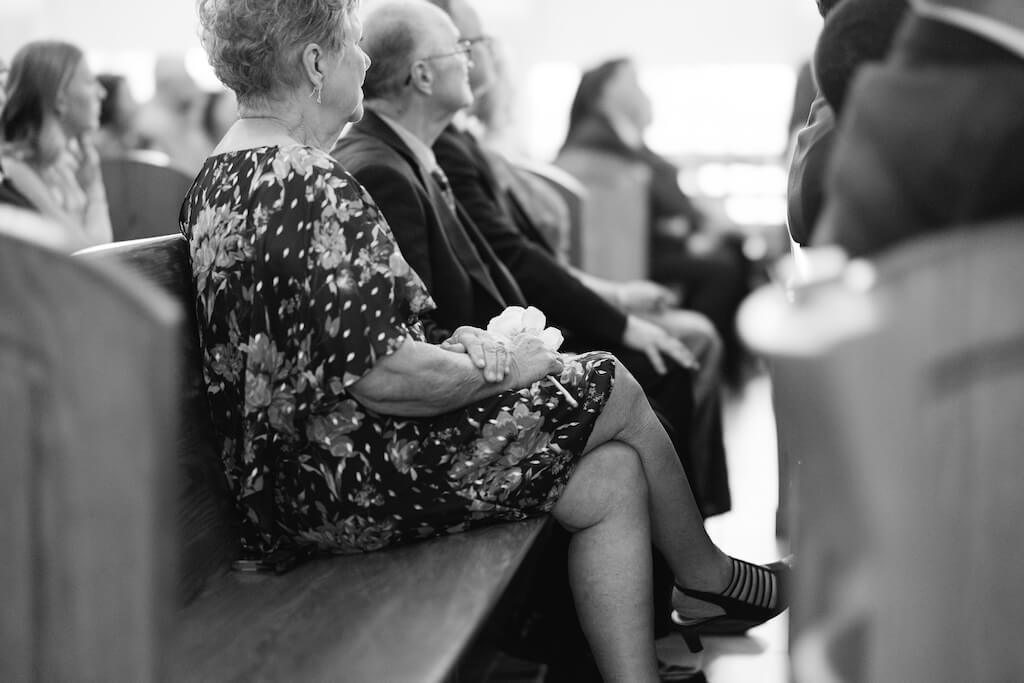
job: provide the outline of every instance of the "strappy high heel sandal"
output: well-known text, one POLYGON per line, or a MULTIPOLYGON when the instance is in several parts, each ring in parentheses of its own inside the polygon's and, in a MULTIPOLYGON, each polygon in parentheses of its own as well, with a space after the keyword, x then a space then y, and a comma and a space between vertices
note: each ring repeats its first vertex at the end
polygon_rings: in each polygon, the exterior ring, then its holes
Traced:
POLYGON ((792 559, 788 558, 763 566, 753 564, 732 557, 733 576, 727 589, 719 594, 685 588, 676 584, 675 589, 689 597, 719 606, 724 610, 724 614, 708 617, 689 618, 674 609, 671 618, 692 652, 699 652, 702 648, 699 635, 738 635, 777 616, 789 606, 786 588, 792 568, 792 559))

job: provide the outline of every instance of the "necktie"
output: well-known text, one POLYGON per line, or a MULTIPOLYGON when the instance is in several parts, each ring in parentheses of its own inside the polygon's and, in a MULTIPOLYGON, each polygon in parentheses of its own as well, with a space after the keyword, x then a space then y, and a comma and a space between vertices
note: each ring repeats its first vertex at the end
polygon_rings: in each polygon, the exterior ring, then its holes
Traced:
POLYGON ((454 213, 456 212, 455 198, 448 180, 443 171, 438 167, 431 171, 431 175, 440 187, 445 201, 449 209, 454 213))

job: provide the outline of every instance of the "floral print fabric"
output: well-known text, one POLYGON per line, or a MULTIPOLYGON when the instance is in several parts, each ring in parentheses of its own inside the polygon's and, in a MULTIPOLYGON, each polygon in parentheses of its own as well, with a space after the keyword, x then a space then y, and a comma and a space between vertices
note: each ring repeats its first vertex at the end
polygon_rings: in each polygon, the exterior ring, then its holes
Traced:
POLYGON ((373 199, 328 154, 299 145, 289 148, 264 147, 210 157, 183 204, 181 229, 189 241, 199 329, 210 408, 227 480, 244 516, 243 549, 252 558, 300 544, 335 553, 367 551, 410 540, 457 532, 491 521, 520 519, 552 509, 613 387, 614 358, 599 352, 567 359, 561 381, 579 400, 580 408, 571 407, 547 380, 433 418, 394 418, 365 409, 346 390, 407 339, 424 340, 418 316, 434 306, 419 277, 408 267, 373 199))

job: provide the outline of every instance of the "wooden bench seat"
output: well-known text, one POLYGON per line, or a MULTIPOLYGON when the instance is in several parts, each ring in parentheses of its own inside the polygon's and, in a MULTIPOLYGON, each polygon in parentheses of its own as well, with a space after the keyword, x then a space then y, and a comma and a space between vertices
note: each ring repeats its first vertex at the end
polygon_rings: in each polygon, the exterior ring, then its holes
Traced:
MULTIPOLYGON (((231 571, 231 562, 238 557, 236 514, 221 480, 210 432, 194 318, 187 313, 181 347, 186 378, 177 459, 183 475, 178 498, 178 602, 171 645, 164 658, 168 679, 186 681, 441 681, 474 665, 505 617, 514 615, 518 590, 529 581, 532 556, 551 527, 547 517, 486 528, 367 554, 314 559, 280 575, 231 571)), ((123 265, 156 283, 190 312, 194 304, 186 241, 179 234, 110 244, 77 253, 79 258, 123 265)))

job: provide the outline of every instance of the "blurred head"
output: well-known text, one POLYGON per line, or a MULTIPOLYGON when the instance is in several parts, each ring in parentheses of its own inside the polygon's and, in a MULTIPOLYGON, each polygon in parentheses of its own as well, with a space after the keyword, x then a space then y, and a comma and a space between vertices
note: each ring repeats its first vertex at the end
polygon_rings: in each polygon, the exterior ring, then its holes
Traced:
POLYGON ((359 45, 361 25, 358 15, 358 0, 248 0, 244 3, 225 0, 198 0, 202 42, 214 71, 223 84, 235 93, 240 108, 262 108, 270 104, 300 107, 316 87, 320 93, 322 111, 336 112, 342 121, 356 120, 362 115, 362 93, 360 87, 369 63, 359 45))
POLYGON ((448 13, 460 33, 460 37, 471 45, 470 55, 472 63, 470 74, 470 83, 473 93, 478 96, 494 87, 498 80, 496 60, 493 50, 493 38, 484 32, 479 15, 468 0, 428 0, 448 13))
POLYGON ((101 74, 96 78, 105 91, 105 96, 101 105, 99 123, 100 127, 107 128, 120 132, 129 130, 132 126, 138 105, 124 76, 116 74, 101 74))
POLYGON ((363 46, 373 61, 373 66, 367 74, 364 91, 368 99, 399 100, 411 97, 423 97, 438 112, 451 115, 473 103, 473 97, 469 82, 471 46, 460 40, 459 30, 444 11, 424 0, 390 0, 376 7, 365 19, 363 46))
POLYGON ((215 142, 219 141, 238 118, 237 104, 234 94, 227 90, 218 90, 206 94, 206 99, 202 119, 203 127, 209 138, 215 142))
POLYGON ((7 85, 8 100, 0 116, 0 125, 4 139, 9 142, 26 143, 40 152, 40 137, 46 128, 55 124, 68 137, 75 138, 98 128, 101 102, 105 93, 89 68, 80 49, 73 45, 57 41, 37 41, 29 43, 19 50, 12 60, 7 85))
POLYGON ((640 85, 634 63, 628 58, 617 58, 605 62, 583 73, 571 106, 569 129, 570 135, 584 121, 601 116, 627 120, 642 131, 650 125, 652 117, 651 101, 640 85))
POLYGON ((197 103, 201 94, 200 89, 186 68, 184 56, 180 54, 162 54, 157 57, 154 67, 154 78, 155 98, 165 103, 175 110, 182 111, 187 111, 197 103))
POLYGON ((840 4, 828 14, 818 39, 813 60, 814 75, 820 91, 836 114, 840 113, 857 69, 866 63, 883 60, 887 54, 903 18, 909 9, 907 0, 843 0, 840 4))
POLYGON ((816 0, 816 2, 819 12, 823 18, 829 14, 835 6, 839 4, 842 0, 816 0))

